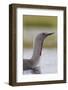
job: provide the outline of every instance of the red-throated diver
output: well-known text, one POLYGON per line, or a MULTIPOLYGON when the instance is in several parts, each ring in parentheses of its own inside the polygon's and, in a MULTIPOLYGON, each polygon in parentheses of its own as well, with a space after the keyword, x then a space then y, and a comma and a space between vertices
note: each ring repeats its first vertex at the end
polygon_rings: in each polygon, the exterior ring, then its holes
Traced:
POLYGON ((39 62, 39 59, 41 55, 43 43, 44 39, 48 36, 54 34, 52 33, 41 33, 39 34, 38 34, 35 40, 35 42, 33 54, 31 59, 23 59, 23 70, 32 70, 32 73, 36 74, 40 74, 41 72, 39 66, 37 66, 39 62))

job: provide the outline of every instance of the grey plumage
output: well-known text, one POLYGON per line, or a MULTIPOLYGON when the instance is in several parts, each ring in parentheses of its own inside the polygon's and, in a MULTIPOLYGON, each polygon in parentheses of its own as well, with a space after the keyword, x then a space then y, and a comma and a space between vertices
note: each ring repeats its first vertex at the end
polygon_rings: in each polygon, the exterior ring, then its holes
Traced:
POLYGON ((44 39, 48 36, 54 34, 52 33, 42 33, 38 34, 35 40, 33 52, 32 58, 30 59, 25 59, 27 60, 23 59, 23 70, 32 70, 32 73, 36 74, 40 74, 41 73, 40 68, 41 67, 37 66, 39 62, 39 59, 41 55, 43 43, 44 39))

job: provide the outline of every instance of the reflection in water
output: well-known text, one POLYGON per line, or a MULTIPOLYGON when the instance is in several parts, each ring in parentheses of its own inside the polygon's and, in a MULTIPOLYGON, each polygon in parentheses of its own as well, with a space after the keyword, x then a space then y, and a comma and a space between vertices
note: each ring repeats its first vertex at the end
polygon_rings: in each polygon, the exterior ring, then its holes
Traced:
MULTIPOLYGON (((57 52, 56 48, 43 48, 41 58, 40 56, 40 60, 39 67, 40 65, 41 74, 42 74, 51 73, 49 74, 53 73, 57 73, 57 52)), ((26 58, 30 59, 32 55, 33 51, 33 49, 25 49, 24 47, 24 60, 26 58)), ((23 74, 31 74, 31 70, 27 70, 23 72, 25 73, 23 74)))

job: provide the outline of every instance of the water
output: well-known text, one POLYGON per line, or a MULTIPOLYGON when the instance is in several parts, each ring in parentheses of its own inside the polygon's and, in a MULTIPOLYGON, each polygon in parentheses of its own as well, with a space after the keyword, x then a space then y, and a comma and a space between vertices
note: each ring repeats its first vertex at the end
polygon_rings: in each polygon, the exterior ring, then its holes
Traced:
MULTIPOLYGON (((49 74, 53 73, 57 73, 57 52, 56 48, 43 48, 42 50, 42 54, 40 58, 40 63, 39 64, 41 72, 41 74, 44 74, 49 73, 47 74, 51 73, 49 74)), ((26 58, 30 59, 33 53, 33 49, 24 49, 24 58, 26 58)), ((31 71, 32 70, 28 70, 24 71, 24 74, 32 74, 31 71)))

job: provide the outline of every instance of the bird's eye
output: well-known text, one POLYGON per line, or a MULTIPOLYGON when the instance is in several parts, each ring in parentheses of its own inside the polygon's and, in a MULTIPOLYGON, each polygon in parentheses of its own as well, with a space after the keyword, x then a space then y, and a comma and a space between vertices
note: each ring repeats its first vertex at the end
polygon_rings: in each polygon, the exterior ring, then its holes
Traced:
POLYGON ((45 33, 42 33, 42 35, 45 35, 45 33))

